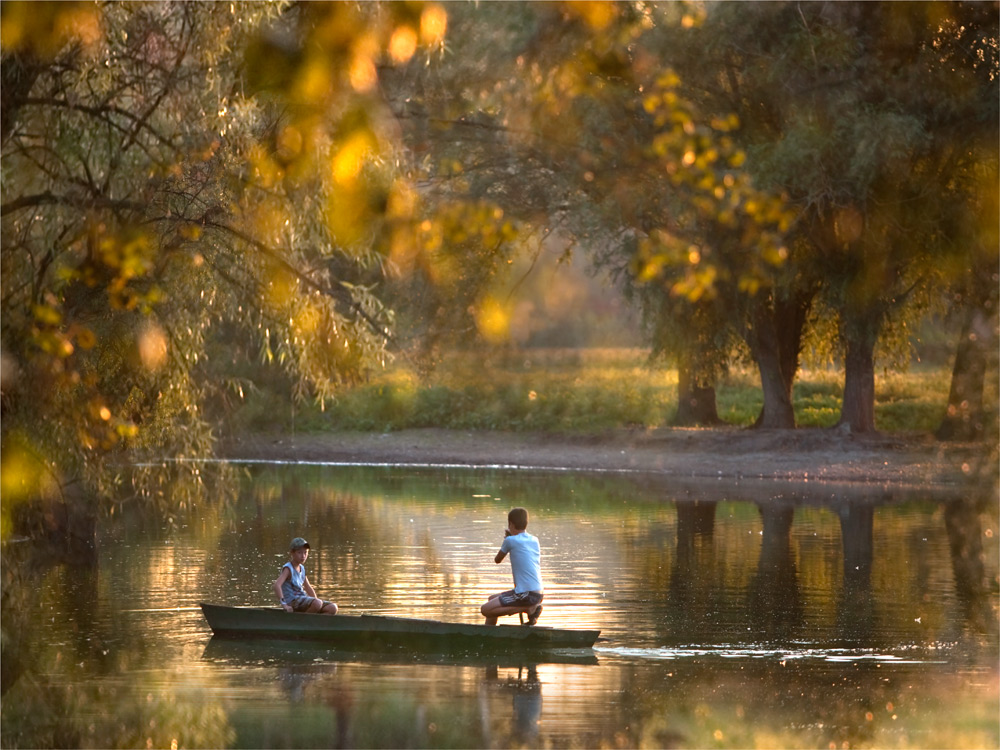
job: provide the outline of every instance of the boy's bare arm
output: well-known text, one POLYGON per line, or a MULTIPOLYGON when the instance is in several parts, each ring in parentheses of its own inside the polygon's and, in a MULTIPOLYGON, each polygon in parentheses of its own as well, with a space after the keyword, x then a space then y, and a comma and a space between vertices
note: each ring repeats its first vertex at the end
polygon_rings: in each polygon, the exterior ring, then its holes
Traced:
MULTIPOLYGON (((504 551, 502 547, 497 554, 495 558, 495 563, 498 564, 502 562, 505 559, 507 552, 504 551)), ((510 531, 505 528, 504 533, 505 542, 506 538, 510 536, 510 531)))
POLYGON ((282 591, 282 585, 289 575, 289 572, 287 568, 283 568, 278 578, 274 583, 273 588, 280 604, 283 600, 282 591))
POLYGON ((314 598, 317 598, 316 592, 306 577, 303 582, 303 588, 308 595, 314 598))

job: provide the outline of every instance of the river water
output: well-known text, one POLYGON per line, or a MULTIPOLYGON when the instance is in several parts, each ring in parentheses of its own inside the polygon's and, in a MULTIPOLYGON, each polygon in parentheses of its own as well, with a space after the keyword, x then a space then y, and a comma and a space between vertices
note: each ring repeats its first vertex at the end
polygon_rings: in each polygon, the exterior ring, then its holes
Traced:
POLYGON ((929 493, 851 492, 805 485, 691 484, 630 475, 425 468, 250 464, 237 502, 170 522, 126 518, 101 524, 97 559, 51 565, 30 582, 32 612, 19 636, 29 656, 5 679, 0 736, 4 747, 866 747, 998 747, 998 530, 995 508, 929 493), (274 606, 272 588, 292 536, 305 536, 312 547, 307 572, 318 593, 350 613, 384 613, 473 623, 487 594, 511 587, 510 563, 493 564, 510 506, 529 508, 529 530, 541 540, 546 597, 540 625, 602 629, 602 639, 592 651, 567 651, 539 657, 346 652, 304 643, 264 643, 214 640, 197 603, 274 606))

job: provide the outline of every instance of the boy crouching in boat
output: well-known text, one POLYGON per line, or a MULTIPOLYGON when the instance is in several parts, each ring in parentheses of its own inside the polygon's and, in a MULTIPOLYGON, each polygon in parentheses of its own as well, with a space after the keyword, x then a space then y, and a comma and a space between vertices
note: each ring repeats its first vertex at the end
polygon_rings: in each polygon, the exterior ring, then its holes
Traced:
POLYGON ((283 609, 288 612, 302 612, 335 615, 339 609, 335 603, 317 598, 315 591, 307 578, 304 563, 308 556, 310 547, 306 540, 297 536, 291 543, 289 553, 290 560, 282 568, 278 578, 274 583, 274 590, 283 609))
POLYGON ((495 558, 495 563, 500 564, 509 552, 515 589, 490 596, 487 602, 482 605, 481 612, 486 619, 486 625, 496 625, 498 617, 522 613, 528 613, 528 625, 534 625, 542 611, 543 587, 540 571, 540 549, 538 539, 527 532, 528 512, 523 508, 513 508, 508 515, 508 525, 503 542, 495 558))

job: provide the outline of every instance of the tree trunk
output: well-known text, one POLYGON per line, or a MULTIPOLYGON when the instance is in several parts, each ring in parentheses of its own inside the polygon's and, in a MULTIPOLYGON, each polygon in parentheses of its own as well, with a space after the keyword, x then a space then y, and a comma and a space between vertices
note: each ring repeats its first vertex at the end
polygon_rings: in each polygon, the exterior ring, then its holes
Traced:
POLYGON ((837 426, 849 428, 851 433, 870 433, 875 431, 874 414, 875 391, 874 386, 874 347, 877 336, 869 328, 864 333, 849 337, 845 359, 845 381, 841 415, 837 426))
POLYGON ((676 414, 672 422, 673 426, 718 425, 721 421, 717 413, 716 394, 714 385, 706 385, 700 382, 692 373, 692 368, 682 363, 678 368, 678 405, 676 414))
POLYGON ((816 289, 806 289, 792 295, 791 299, 786 299, 780 294, 776 296, 775 309, 776 330, 778 341, 779 365, 791 399, 792 387, 798 371, 803 334, 813 300, 816 294, 816 289))
POLYGON ((790 429, 795 427, 794 409, 791 402, 790 391, 782 373, 780 359, 776 351, 759 352, 755 357, 760 375, 764 401, 762 410, 754 427, 768 429, 790 429))
POLYGON ((746 340, 760 373, 763 401, 763 407, 754 427, 760 428, 790 429, 795 427, 794 412, 791 401, 791 383, 786 380, 783 373, 779 342, 778 327, 775 319, 774 310, 768 301, 755 301, 752 316, 753 326, 747 331, 746 340))
POLYGON ((993 327, 985 311, 978 307, 969 307, 966 312, 961 335, 957 348, 946 414, 935 434, 939 440, 976 440, 982 437, 984 430, 983 400, 988 351, 994 338, 993 327))

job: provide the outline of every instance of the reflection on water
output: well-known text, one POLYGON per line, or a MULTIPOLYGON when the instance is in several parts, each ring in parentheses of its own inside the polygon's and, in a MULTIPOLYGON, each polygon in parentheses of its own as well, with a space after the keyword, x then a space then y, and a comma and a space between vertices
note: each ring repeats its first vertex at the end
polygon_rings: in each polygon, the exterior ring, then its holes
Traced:
POLYGON ((561 648, 526 654, 516 650, 503 654, 495 648, 483 653, 453 652, 444 653, 432 650, 414 650, 402 646, 352 650, 331 647, 321 642, 292 639, 249 639, 223 638, 216 636, 210 639, 202 656, 203 660, 231 666, 256 666, 278 663, 288 664, 301 663, 317 664, 324 663, 357 662, 391 664, 454 664, 484 666, 534 667, 541 663, 584 664, 598 664, 598 658, 593 649, 561 648))
MULTIPOLYGON (((708 647, 644 648, 616 647, 597 647, 597 652, 602 655, 612 655, 639 659, 668 660, 711 656, 730 659, 763 659, 776 660, 783 663, 793 659, 800 660, 812 659, 829 662, 857 662, 870 660, 875 661, 917 664, 922 663, 935 663, 946 664, 945 654, 937 654, 942 658, 935 659, 933 652, 927 657, 927 651, 934 651, 934 646, 917 650, 908 658, 897 653, 890 654, 864 649, 797 647, 791 643, 789 648, 779 649, 746 646, 728 647, 724 645, 708 647)), ((948 645, 941 645, 944 650, 948 645)))
POLYGON ((130 519, 102 529, 98 560, 87 563, 25 558, 27 600, 33 601, 17 633, 24 644, 10 660, 5 629, 2 742, 4 746, 370 747, 645 746, 881 746, 997 746, 997 520, 994 504, 922 494, 868 497, 762 491, 751 483, 682 487, 636 477, 484 471, 302 466, 253 468, 238 505, 174 525, 130 519), (526 659, 516 652, 476 656, 346 652, 311 643, 222 641, 212 638, 196 604, 203 600, 238 605, 273 605, 271 588, 291 537, 302 534, 310 540, 309 576, 320 596, 336 600, 345 610, 479 623, 478 605, 492 592, 510 587, 510 564, 493 564, 510 506, 531 510, 530 530, 541 539, 546 593, 544 625, 601 629, 604 640, 591 651, 570 651, 526 659))

